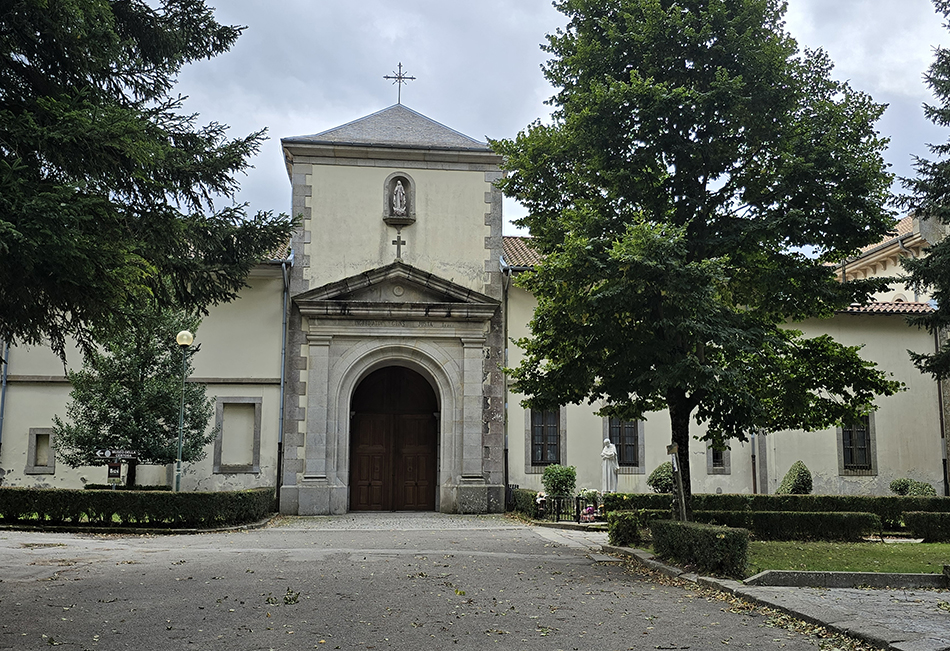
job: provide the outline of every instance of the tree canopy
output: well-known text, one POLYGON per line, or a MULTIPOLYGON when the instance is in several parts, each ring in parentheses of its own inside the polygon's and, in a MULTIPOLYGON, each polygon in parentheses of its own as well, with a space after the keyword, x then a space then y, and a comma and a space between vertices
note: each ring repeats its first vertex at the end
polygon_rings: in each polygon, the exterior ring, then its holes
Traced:
POLYGON ((243 28, 218 24, 202 0, 164 0, 156 9, 142 0, 9 0, 0 6, 0 340, 32 344, 47 343, 63 357, 66 340, 73 338, 88 351, 91 326, 128 327, 122 317, 146 299, 192 311, 235 298, 251 267, 286 241, 293 226, 290 217, 263 212, 248 216, 245 205, 214 206, 216 198, 228 204, 238 186, 236 175, 246 169, 265 132, 228 139, 225 126, 214 122, 200 127, 195 116, 183 112, 185 98, 172 94, 176 75, 184 65, 228 51, 243 28))
MULTIPOLYGON (((931 220, 945 226, 950 223, 950 143, 928 145, 934 160, 915 156, 915 169, 917 177, 902 180, 909 193, 899 199, 899 203, 921 220, 931 220)), ((931 293, 938 306, 937 310, 928 314, 915 315, 910 319, 911 323, 925 328, 932 333, 941 332, 950 327, 950 257, 950 242, 945 238, 930 247, 925 257, 915 259, 907 258, 902 259, 903 267, 910 272, 909 287, 920 293, 931 293)), ((950 127, 950 48, 936 47, 934 61, 924 76, 938 103, 924 105, 924 114, 935 124, 942 127, 950 127)), ((942 380, 950 377, 950 340, 944 338, 936 353, 910 353, 918 369, 942 380)), ((933 0, 935 7, 946 19, 950 19, 950 0, 933 0)), ((950 28, 950 20, 944 25, 950 28)))
POLYGON ((184 360, 174 335, 184 329, 196 332, 199 320, 177 310, 163 310, 152 305, 139 310, 134 330, 116 335, 95 333, 99 346, 86 356, 81 370, 68 372, 72 389, 65 420, 55 416, 53 432, 57 457, 71 467, 105 464, 108 460, 95 455, 97 449, 131 450, 138 453, 138 459, 131 462, 127 480, 134 484, 136 463, 164 465, 177 461, 180 407, 184 394, 184 411, 182 459, 186 462, 198 461, 205 456, 205 446, 215 438, 216 431, 207 427, 213 413, 214 401, 206 396, 205 384, 183 383, 182 373, 190 375, 192 368, 191 358, 198 348, 188 351, 184 360))
POLYGON ((871 410, 876 395, 894 393, 900 387, 857 353, 826 336, 807 338, 786 323, 829 316, 887 286, 882 279, 840 283, 832 266, 886 235, 895 221, 887 206, 891 178, 881 155, 887 143, 874 128, 885 107, 830 76, 832 65, 823 51, 801 51, 783 28, 784 3, 773 0, 560 0, 555 6, 568 17, 567 27, 548 37, 545 75, 555 87, 552 123, 533 122, 513 140, 493 141, 508 172, 501 189, 527 206, 528 216, 522 219, 544 261, 518 279, 538 299, 529 337, 518 342, 526 357, 510 374, 527 407, 546 408, 584 401, 600 405, 600 414, 635 420, 654 410, 668 409, 688 496, 690 417, 707 426, 702 437, 719 448, 754 431, 823 428, 871 410))

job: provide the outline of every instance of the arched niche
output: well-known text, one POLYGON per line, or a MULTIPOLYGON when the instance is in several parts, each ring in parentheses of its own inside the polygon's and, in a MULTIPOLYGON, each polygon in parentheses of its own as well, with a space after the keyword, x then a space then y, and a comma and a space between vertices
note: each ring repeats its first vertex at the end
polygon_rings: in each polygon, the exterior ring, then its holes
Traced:
POLYGON ((390 174, 385 180, 383 190, 383 221, 390 226, 402 227, 414 223, 416 219, 415 182, 409 174, 400 171, 390 174))

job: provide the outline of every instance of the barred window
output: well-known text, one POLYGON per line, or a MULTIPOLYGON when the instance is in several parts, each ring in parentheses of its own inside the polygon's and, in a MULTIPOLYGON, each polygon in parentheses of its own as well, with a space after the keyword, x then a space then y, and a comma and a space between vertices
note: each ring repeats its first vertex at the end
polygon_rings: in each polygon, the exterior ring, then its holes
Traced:
POLYGON ((538 411, 532 410, 531 417, 532 465, 547 465, 560 463, 560 443, 559 410, 552 410, 538 411))
POLYGON ((842 426, 842 448, 844 468, 848 470, 868 470, 872 469, 871 454, 870 429, 869 416, 864 416, 856 421, 842 426))
POLYGON ((637 421, 625 421, 614 418, 609 418, 609 440, 617 447, 619 466, 639 466, 640 455, 638 425, 637 421))

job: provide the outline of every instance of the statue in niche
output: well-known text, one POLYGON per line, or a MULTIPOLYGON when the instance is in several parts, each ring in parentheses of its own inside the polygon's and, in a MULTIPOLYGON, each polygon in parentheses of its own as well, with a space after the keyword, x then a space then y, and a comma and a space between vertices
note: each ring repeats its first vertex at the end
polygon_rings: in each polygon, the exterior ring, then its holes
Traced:
POLYGON ((392 211, 393 215, 404 216, 407 214, 407 207, 406 192, 401 180, 398 179, 393 190, 392 203, 392 211))
POLYGON ((602 493, 616 492, 617 486, 617 476, 619 469, 618 455, 616 447, 609 439, 604 439, 604 447, 601 454, 602 460, 602 493))

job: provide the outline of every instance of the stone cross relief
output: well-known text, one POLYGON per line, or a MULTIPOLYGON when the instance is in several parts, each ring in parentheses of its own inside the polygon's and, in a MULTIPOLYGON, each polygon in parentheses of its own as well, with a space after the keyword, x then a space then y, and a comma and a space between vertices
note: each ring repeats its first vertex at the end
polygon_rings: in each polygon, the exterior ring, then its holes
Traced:
POLYGON ((408 243, 401 238, 401 229, 397 229, 397 237, 391 243, 396 246, 396 260, 402 260, 401 254, 401 250, 403 245, 408 243))

